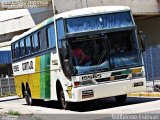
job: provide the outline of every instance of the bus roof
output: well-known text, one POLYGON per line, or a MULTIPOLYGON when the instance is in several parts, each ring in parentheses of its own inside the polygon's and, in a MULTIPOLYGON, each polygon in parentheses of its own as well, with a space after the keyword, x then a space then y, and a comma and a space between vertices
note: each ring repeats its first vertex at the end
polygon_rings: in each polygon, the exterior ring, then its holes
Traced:
POLYGON ((103 14, 104 13, 108 13, 122 11, 128 11, 131 9, 127 6, 99 6, 97 7, 92 7, 84 8, 73 10, 66 12, 58 14, 55 16, 55 19, 62 18, 69 18, 81 16, 91 15, 94 14, 99 13, 103 14))
POLYGON ((104 13, 108 13, 122 11, 129 11, 130 9, 129 7, 125 6, 100 6, 98 7, 91 7, 79 9, 69 11, 55 15, 55 16, 48 19, 39 24, 27 31, 20 35, 18 35, 12 38, 14 39, 11 40, 11 44, 12 43, 22 38, 35 31, 47 25, 52 23, 55 20, 53 19, 65 18, 69 18, 81 16, 85 16, 99 13, 103 14, 104 13))

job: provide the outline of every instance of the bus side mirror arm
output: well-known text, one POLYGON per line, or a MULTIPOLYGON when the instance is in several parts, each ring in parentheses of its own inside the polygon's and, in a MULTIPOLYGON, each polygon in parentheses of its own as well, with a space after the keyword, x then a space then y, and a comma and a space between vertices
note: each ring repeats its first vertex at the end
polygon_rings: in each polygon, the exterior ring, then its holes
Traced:
POLYGON ((140 35, 141 48, 142 48, 141 50, 143 53, 146 49, 146 37, 143 31, 138 31, 139 37, 140 35))
POLYGON ((71 69, 70 60, 68 59, 64 59, 65 69, 65 73, 68 78, 71 78, 71 69))

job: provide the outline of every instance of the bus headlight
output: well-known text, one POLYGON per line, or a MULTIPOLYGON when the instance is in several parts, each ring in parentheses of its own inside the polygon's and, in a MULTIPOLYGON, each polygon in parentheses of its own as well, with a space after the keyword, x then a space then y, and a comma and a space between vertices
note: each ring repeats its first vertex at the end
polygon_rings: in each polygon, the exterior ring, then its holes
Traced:
POLYGON ((143 72, 140 72, 136 73, 132 73, 132 78, 137 78, 144 77, 143 72))
POLYGON ((83 81, 82 80, 81 85, 94 85, 94 82, 91 80, 85 80, 87 81, 83 81))
POLYGON ((92 80, 86 80, 84 81, 75 81, 74 84, 75 87, 85 86, 90 85, 95 85, 96 83, 92 80))

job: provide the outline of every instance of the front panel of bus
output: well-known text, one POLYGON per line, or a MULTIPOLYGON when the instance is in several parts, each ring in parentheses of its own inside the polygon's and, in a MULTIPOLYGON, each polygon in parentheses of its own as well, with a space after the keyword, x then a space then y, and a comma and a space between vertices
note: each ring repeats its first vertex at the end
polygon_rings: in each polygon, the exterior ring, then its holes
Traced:
POLYGON ((123 11, 121 12, 107 13, 85 16, 70 18, 63 19, 59 19, 56 21, 58 38, 58 44, 61 62, 62 67, 66 77, 71 81, 72 85, 67 87, 70 89, 68 93, 72 101, 83 101, 87 100, 100 98, 113 96, 125 94, 132 92, 143 91, 145 90, 145 76, 142 57, 139 48, 135 24, 132 16, 130 11, 123 11), (76 55, 74 54, 73 50, 77 51, 76 55), (82 56, 83 58, 84 62, 82 62, 82 56))

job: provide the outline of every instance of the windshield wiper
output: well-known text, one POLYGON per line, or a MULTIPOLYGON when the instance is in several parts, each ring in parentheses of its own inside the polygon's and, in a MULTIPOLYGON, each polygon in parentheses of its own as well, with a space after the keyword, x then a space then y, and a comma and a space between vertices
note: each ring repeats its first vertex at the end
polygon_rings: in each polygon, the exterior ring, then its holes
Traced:
POLYGON ((104 45, 103 43, 104 50, 103 50, 99 60, 98 61, 96 69, 97 72, 99 69, 100 64, 105 56, 108 54, 106 54, 107 52, 107 43, 106 42, 108 39, 106 35, 104 37, 104 45))

